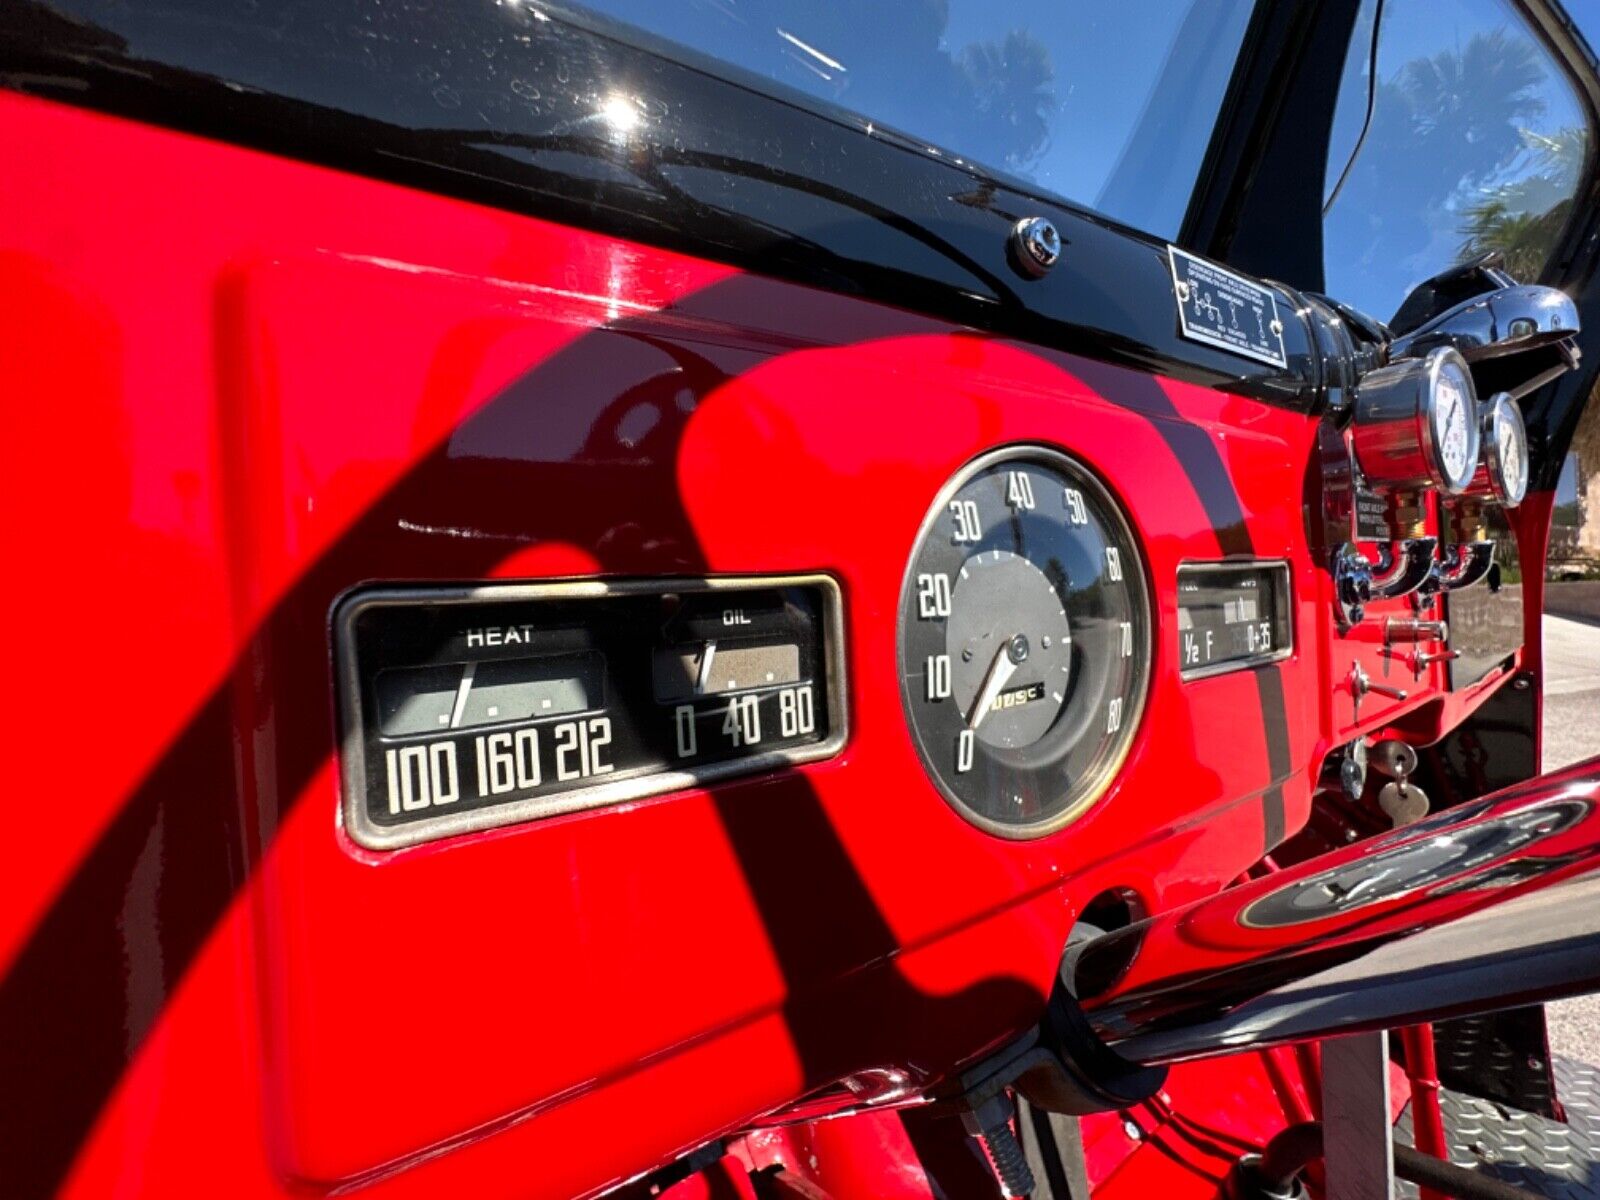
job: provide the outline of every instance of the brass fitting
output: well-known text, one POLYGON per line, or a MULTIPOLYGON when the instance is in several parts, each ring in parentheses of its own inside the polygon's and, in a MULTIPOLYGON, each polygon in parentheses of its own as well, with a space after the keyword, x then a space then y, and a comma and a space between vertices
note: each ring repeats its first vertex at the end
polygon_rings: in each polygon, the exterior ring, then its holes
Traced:
POLYGON ((1391 493, 1388 499, 1388 519, 1396 540, 1420 538, 1426 534, 1426 510, 1421 493, 1410 491, 1391 493))
POLYGON ((1489 533, 1485 520, 1483 504, 1478 499, 1467 497, 1458 500, 1451 506, 1451 526, 1452 540, 1458 543, 1467 543, 1488 541, 1489 533))

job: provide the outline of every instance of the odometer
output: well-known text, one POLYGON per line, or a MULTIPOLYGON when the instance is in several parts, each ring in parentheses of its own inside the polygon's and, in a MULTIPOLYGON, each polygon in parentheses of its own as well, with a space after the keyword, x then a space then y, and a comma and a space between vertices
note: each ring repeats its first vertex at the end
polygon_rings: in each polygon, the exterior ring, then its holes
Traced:
POLYGON ((962 815, 988 831, 1011 837, 1039 836, 1062 826, 1103 794, 1128 751, 1144 703, 1150 659, 1150 614, 1144 569, 1131 529, 1111 495, 1087 469, 1063 453, 1042 447, 1020 446, 993 452, 972 463, 944 488, 924 521, 904 583, 899 621, 901 692, 914 742, 932 781, 962 815))
POLYGON ((632 799, 726 776, 781 767, 831 754, 843 743, 844 719, 839 588, 824 576, 779 579, 493 585, 476 588, 373 589, 352 595, 338 608, 334 622, 340 673, 346 830, 363 847, 386 849, 483 828, 632 799))

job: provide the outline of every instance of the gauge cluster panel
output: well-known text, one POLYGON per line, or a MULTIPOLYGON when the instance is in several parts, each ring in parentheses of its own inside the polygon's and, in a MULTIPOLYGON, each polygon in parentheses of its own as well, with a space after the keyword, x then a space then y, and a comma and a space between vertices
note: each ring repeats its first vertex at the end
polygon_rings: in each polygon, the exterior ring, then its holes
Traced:
POLYGON ((363 591, 345 599, 334 616, 343 732, 344 820, 349 836, 367 848, 387 849, 489 827, 624 801, 736 774, 779 768, 833 754, 843 743, 845 726, 839 589, 828 576, 778 579, 549 584, 363 591))
POLYGON ((1078 461, 1045 447, 1015 446, 987 454, 967 466, 942 490, 924 521, 902 588, 899 653, 902 697, 915 745, 933 782, 961 815, 989 832, 1016 838, 1039 836, 1064 826, 1104 792, 1126 755, 1143 709, 1150 666, 1151 615, 1144 565, 1128 523, 1109 491, 1078 461))

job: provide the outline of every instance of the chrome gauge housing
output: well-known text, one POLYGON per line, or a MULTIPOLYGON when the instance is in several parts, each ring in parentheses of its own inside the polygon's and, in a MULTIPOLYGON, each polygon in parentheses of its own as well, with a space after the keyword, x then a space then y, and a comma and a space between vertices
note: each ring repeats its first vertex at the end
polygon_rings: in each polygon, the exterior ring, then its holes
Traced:
POLYGON ((1435 487, 1448 494, 1460 493, 1470 485, 1479 467, 1479 424, 1475 387, 1465 359, 1455 349, 1441 346, 1422 359, 1395 363, 1368 373, 1359 384, 1351 436, 1356 458, 1368 485, 1394 490, 1435 487))
POLYGON ((1152 624, 1149 588, 1137 541, 1117 501, 1086 467, 1059 450, 1021 444, 993 451, 968 464, 938 493, 918 535, 902 588, 898 632, 902 699, 912 739, 932 782, 961 816, 990 833, 1012 838, 1038 837, 1063 827, 1103 795, 1123 765, 1140 721, 1149 680, 1152 624))
POLYGON ((1508 393, 1500 392, 1483 403, 1480 422, 1483 461, 1468 490, 1471 494, 1491 497, 1505 507, 1515 507, 1525 498, 1529 480, 1529 467, 1527 434, 1520 408, 1508 393))

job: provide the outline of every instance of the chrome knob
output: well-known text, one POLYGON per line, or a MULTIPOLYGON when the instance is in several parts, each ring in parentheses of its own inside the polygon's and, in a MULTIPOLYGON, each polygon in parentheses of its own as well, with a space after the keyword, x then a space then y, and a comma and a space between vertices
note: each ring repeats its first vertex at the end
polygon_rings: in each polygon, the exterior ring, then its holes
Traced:
POLYGON ((1060 235, 1053 223, 1042 217, 1020 219, 1013 227, 1011 234, 1011 247, 1015 264, 1021 273, 1032 278, 1039 278, 1047 274, 1060 258, 1062 246, 1060 235))
POLYGON ((1384 644, 1411 643, 1426 641, 1446 641, 1449 635, 1447 623, 1443 621, 1388 618, 1384 625, 1384 644))

